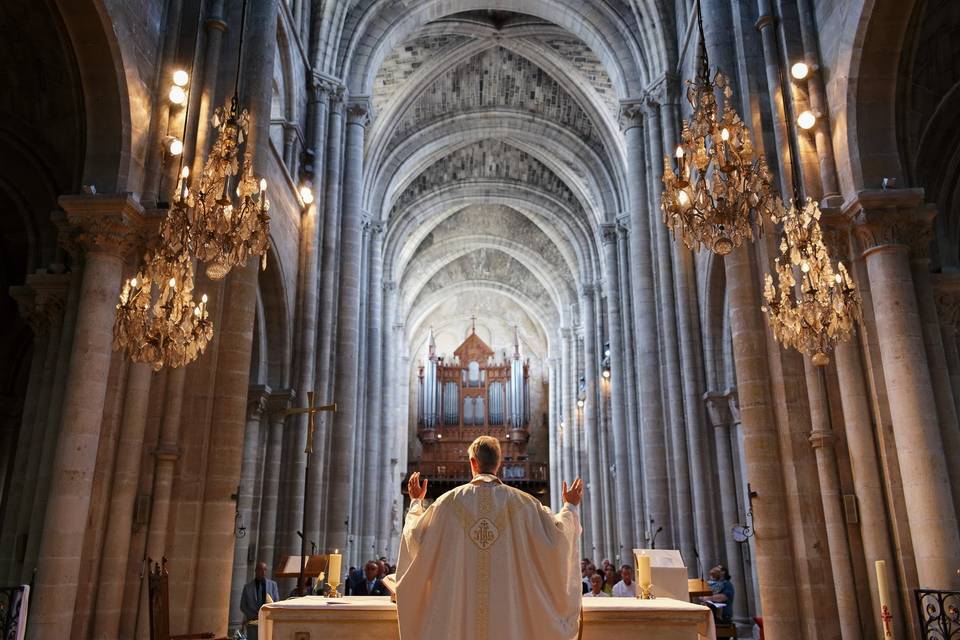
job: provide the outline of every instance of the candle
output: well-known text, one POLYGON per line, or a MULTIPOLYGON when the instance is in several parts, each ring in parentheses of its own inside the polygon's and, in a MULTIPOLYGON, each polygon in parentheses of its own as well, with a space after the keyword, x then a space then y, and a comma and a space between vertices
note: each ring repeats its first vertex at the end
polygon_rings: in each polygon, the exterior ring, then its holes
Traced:
POLYGON ((891 624, 892 616, 889 611, 889 588, 886 564, 884 560, 876 560, 875 565, 877 580, 877 584, 881 613, 881 621, 884 634, 884 638, 893 638, 891 624))
POLYGON ((340 585, 340 577, 342 557, 337 549, 334 553, 329 555, 328 564, 328 569, 329 583, 332 585, 340 585))
POLYGON ((651 573, 651 558, 647 555, 639 555, 637 558, 637 570, 638 584, 642 587, 647 588, 652 584, 651 573))

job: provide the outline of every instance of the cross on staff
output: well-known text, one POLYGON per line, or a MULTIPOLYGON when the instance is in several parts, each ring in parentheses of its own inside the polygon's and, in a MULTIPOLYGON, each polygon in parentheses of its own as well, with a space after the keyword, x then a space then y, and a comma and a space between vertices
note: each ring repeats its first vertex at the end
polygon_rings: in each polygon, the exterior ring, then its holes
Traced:
POLYGON ((321 412, 337 412, 337 407, 336 403, 319 406, 314 404, 315 393, 311 391, 307 393, 308 401, 307 407, 286 410, 286 415, 299 415, 306 414, 308 418, 307 436, 305 449, 306 461, 304 475, 304 496, 302 518, 300 561, 300 574, 298 580, 298 595, 304 596, 304 575, 306 563, 307 521, 307 510, 309 502, 309 480, 311 468, 311 460, 314 449, 315 415, 321 412))
POLYGON ((308 414, 308 421, 307 442, 305 451, 308 455, 314 453, 313 442, 315 427, 315 415, 321 412, 337 412, 337 407, 336 403, 319 406, 315 406, 314 401, 315 393, 311 391, 307 393, 308 399, 308 406, 304 408, 290 409, 286 411, 286 415, 304 414, 308 414))

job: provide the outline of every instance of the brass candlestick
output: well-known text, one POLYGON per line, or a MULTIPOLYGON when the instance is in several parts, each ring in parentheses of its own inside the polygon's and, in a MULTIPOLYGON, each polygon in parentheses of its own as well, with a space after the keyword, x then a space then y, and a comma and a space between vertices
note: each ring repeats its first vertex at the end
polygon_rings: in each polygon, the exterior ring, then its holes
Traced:
POLYGON ((653 584, 649 584, 645 585, 638 585, 639 588, 637 597, 640 599, 649 600, 655 599, 655 596, 653 592, 653 584))

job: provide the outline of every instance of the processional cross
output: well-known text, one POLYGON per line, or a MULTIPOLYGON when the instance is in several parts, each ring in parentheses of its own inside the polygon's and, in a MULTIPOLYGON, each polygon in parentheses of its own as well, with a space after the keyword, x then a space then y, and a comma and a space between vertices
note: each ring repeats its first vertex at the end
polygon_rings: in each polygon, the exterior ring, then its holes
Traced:
POLYGON ((304 496, 302 518, 300 562, 300 574, 298 580, 298 595, 303 597, 305 585, 304 575, 306 564, 307 509, 309 502, 309 480, 311 468, 311 460, 314 449, 315 415, 321 412, 337 412, 337 407, 336 403, 319 406, 314 405, 315 392, 311 391, 307 393, 308 407, 287 410, 286 415, 306 414, 308 418, 307 435, 305 451, 306 457, 303 494, 304 496))

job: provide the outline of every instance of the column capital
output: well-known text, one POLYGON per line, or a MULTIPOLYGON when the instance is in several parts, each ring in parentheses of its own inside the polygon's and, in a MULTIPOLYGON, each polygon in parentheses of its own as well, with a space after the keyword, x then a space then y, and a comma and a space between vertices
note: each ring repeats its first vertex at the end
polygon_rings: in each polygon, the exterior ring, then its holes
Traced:
POLYGON ((372 102, 369 96, 358 96, 349 98, 346 102, 347 123, 365 127, 369 124, 373 114, 372 102))
POLYGON ((850 243, 851 233, 851 226, 847 220, 838 213, 832 213, 824 211, 821 220, 821 226, 822 238, 831 258, 835 260, 850 262, 851 257, 850 243))
POLYGON ((271 390, 269 386, 265 385, 256 384, 249 386, 248 392, 247 411, 247 421, 259 420, 263 414, 267 409, 268 401, 271 394, 271 390))
POLYGON ((8 294, 16 301, 20 315, 29 326, 35 336, 46 335, 49 329, 49 324, 45 315, 40 310, 37 305, 36 294, 33 288, 28 285, 15 285, 8 288, 8 294))
POLYGON ((66 222, 77 230, 71 240, 81 249, 89 253, 102 253, 123 259, 142 242, 144 231, 147 225, 142 206, 128 193, 120 194, 91 194, 63 195, 58 200, 58 204, 66 212, 66 222))
POLYGON ((646 110, 646 97, 640 97, 621 100, 618 120, 621 130, 625 132, 630 129, 636 127, 642 127, 644 123, 644 118, 646 110))
POLYGON ((943 328, 951 330, 955 335, 960 334, 960 273, 941 273, 930 275, 933 288, 939 322, 943 328))
POLYGON ((315 71, 312 76, 311 83, 312 96, 314 101, 332 103, 342 101, 345 91, 345 86, 341 83, 339 79, 324 73, 315 71))
POLYGON ((616 223, 602 223, 600 226, 602 245, 607 245, 614 244, 617 239, 617 227, 616 223))
POLYGON ((651 107, 672 104, 676 103, 677 92, 676 88, 679 87, 680 79, 677 74, 667 71, 652 80, 647 86, 644 91, 649 106, 651 107))
POLYGON ((924 203, 924 191, 920 189, 904 189, 900 190, 866 190, 857 193, 854 199, 843 206, 843 214, 851 222, 853 232, 858 242, 858 249, 863 256, 882 248, 899 246, 909 248, 912 259, 928 259, 932 235, 932 223, 936 213, 935 206, 924 203))
POLYGON ((271 421, 283 421, 286 415, 286 411, 290 409, 297 393, 292 389, 281 389, 283 390, 270 391, 266 400, 266 410, 271 421))
POLYGON ((580 291, 582 296, 589 297, 593 297, 597 290, 597 284, 593 282, 586 282, 582 283, 580 291))

